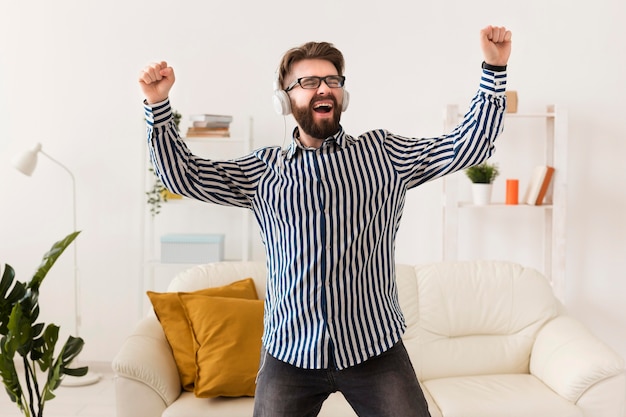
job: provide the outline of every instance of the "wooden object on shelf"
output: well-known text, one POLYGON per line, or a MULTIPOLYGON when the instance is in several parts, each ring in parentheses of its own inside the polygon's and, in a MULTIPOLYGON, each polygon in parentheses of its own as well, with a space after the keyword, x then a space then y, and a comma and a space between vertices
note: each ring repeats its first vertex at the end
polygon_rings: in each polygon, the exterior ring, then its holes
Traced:
POLYGON ((188 129, 186 135, 188 137, 230 137, 230 124, 234 118, 229 115, 205 114, 194 114, 189 117, 192 124, 188 129))
POLYGON ((552 179, 554 171, 554 167, 547 166, 537 166, 534 171, 528 186, 524 199, 524 203, 531 205, 542 205, 552 179))
POLYGON ((518 96, 516 91, 507 91, 505 92, 507 99, 507 108, 506 112, 509 113, 517 113, 518 105, 518 96))
POLYGON ((186 137, 208 137, 206 138, 215 137, 230 137, 230 131, 228 127, 225 128, 221 127, 216 128, 208 127, 189 127, 186 133, 186 137))

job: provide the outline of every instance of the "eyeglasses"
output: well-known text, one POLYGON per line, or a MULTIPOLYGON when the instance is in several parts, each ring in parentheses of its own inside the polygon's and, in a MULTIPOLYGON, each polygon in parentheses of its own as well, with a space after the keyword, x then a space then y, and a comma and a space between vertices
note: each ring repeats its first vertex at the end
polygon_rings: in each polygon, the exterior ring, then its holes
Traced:
POLYGON ((287 92, 291 91, 295 86, 299 84, 303 89, 314 89, 319 88, 323 80, 329 88, 340 88, 344 86, 345 80, 345 76, 334 75, 330 75, 325 77, 311 76, 303 77, 299 78, 290 84, 285 90, 287 92))

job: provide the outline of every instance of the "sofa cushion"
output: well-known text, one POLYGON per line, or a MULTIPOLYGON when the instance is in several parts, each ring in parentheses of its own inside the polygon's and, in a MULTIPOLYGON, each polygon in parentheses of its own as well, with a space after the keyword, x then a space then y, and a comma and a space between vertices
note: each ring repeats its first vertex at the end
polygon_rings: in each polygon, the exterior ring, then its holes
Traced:
MULTIPOLYGON (((253 415, 254 399, 249 397, 231 398, 220 397, 204 399, 195 398, 192 393, 182 393, 180 397, 163 412, 162 417, 249 417, 253 415)), ((356 413, 352 409, 341 393, 337 392, 330 395, 323 405, 318 417, 356 417, 356 413)), ((430 414, 434 417, 441 417, 441 414, 430 414)))
POLYGON ((196 375, 194 393, 198 398, 207 398, 221 396, 229 397, 246 396, 253 396, 255 391, 255 381, 260 361, 261 341, 263 330, 263 301, 187 294, 179 294, 180 298, 191 327, 196 347, 196 375))
POLYGON ((557 315, 558 307, 549 283, 543 275, 533 269, 507 262, 487 261, 466 262, 461 261, 430 264, 416 267, 412 278, 407 270, 399 269, 398 280, 401 307, 409 314, 407 331, 403 339, 420 379, 424 380, 454 376, 499 374, 510 373, 529 373, 529 360, 533 343, 537 333, 545 324, 557 315), (407 305, 403 291, 419 299, 412 305, 407 305), (407 290, 409 283, 403 281, 413 279, 413 290, 407 290))
POLYGON ((252 416, 254 404, 254 398, 249 397, 229 398, 225 397, 207 398, 208 399, 194 397, 193 393, 183 392, 177 400, 166 408, 161 417, 248 417, 252 416))
POLYGON ((526 374, 506 374, 502 375, 493 375, 458 377, 436 379, 424 382, 425 386, 435 400, 444 417, 475 417, 496 416, 519 417, 583 417, 582 410, 574 404, 561 397, 532 375, 526 374))
POLYGON ((244 277, 250 277, 253 279, 260 299, 265 297, 266 285, 267 269, 264 262, 246 261, 225 261, 207 264, 197 265, 177 274, 168 286, 167 292, 187 292, 199 290, 204 288, 215 287, 226 285, 244 277))
MULTIPOLYGON (((163 293, 148 291, 147 294, 153 306, 156 315, 160 322, 172 351, 179 373, 183 389, 187 391, 193 391, 196 374, 195 347, 190 327, 184 310, 177 293, 173 292, 163 293)), ((258 299, 254 282, 250 277, 219 287, 206 288, 192 293, 195 294, 209 296, 233 297, 247 299, 258 299)))

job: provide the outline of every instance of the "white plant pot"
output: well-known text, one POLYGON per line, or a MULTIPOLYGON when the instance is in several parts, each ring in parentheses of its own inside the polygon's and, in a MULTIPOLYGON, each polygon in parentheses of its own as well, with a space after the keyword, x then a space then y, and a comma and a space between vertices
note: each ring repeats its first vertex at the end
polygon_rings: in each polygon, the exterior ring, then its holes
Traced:
POLYGON ((473 203, 476 205, 487 205, 491 203, 492 185, 491 183, 487 184, 483 183, 472 183, 472 191, 473 203))

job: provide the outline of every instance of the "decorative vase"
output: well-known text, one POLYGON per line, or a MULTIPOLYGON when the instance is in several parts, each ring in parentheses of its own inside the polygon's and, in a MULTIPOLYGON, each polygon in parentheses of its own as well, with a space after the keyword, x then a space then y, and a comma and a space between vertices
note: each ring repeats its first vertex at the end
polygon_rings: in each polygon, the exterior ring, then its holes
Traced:
POLYGON ((490 204, 491 200, 492 188, 492 183, 472 183, 472 191, 473 203, 476 205, 486 205, 490 204))

